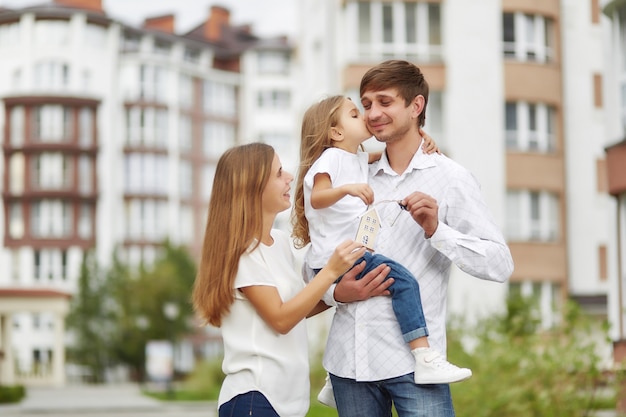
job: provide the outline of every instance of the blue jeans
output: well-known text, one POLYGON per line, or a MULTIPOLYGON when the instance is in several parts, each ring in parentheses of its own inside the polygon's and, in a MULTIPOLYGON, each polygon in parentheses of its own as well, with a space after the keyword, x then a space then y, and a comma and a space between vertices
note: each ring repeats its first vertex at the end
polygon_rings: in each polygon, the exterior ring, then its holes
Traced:
MULTIPOLYGON (((355 278, 358 280, 381 264, 385 264, 392 269, 385 279, 394 278, 394 282, 389 289, 391 296, 393 309, 401 330, 405 343, 421 337, 428 336, 428 332, 422 306, 419 285, 416 279, 409 270, 399 263, 382 255, 366 252, 364 256, 355 262, 355 266, 365 260, 366 264, 365 269, 355 278)), ((314 269, 315 273, 319 273, 319 269, 314 269)))
POLYGON ((280 417, 263 394, 257 391, 251 391, 244 394, 237 395, 229 401, 223 404, 219 408, 219 417, 237 417, 244 416, 267 417, 280 417))
POLYGON ((399 417, 455 417, 449 386, 448 384, 419 385, 415 384, 413 372, 406 375, 381 381, 367 382, 358 382, 352 379, 343 378, 330 374, 339 417, 392 417, 392 404, 394 404, 399 417))

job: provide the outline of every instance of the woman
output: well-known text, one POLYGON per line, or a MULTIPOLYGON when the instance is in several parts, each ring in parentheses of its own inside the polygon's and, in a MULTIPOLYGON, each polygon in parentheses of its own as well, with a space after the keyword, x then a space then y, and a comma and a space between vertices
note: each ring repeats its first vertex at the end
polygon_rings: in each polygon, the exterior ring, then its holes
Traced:
MULTIPOLYGON (((217 165, 209 207, 201 260, 193 291, 193 307, 205 321, 222 329, 224 348, 223 370, 226 376, 220 392, 218 403, 220 416, 304 416, 308 410, 310 393, 307 337, 304 319, 327 308, 319 299, 329 288, 366 250, 354 241, 346 241, 339 245, 326 265, 309 284, 305 285, 297 269, 288 234, 272 228, 276 215, 290 207, 290 185, 294 176, 282 170, 279 159, 272 147, 257 142, 232 148, 224 153, 217 165)), ((362 265, 349 273, 362 271, 362 265)))

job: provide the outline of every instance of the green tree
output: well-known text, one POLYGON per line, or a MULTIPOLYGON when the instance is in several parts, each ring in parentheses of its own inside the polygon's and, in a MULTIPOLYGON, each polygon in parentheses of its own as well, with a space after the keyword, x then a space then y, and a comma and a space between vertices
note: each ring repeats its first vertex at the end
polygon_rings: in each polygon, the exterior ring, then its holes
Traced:
POLYGON ((608 326, 584 314, 576 304, 568 301, 562 310, 560 322, 548 330, 541 328, 536 304, 533 300, 519 296, 511 296, 508 301, 506 312, 501 316, 485 320, 469 331, 462 331, 463 325, 454 326, 449 336, 449 354, 453 362, 472 368, 474 375, 468 382, 451 385, 456 412, 459 417, 533 417, 588 416, 599 388, 607 384, 606 376, 601 372, 601 358, 598 353, 600 345, 608 341, 608 326), (464 350, 462 342, 469 340, 474 347, 469 354, 464 350))
POLYGON ((104 371, 111 362, 111 355, 109 343, 112 321, 112 316, 107 313, 106 305, 106 277, 98 266, 91 253, 86 253, 82 260, 77 292, 72 299, 70 311, 67 318, 67 326, 74 339, 67 352, 69 362, 86 367, 91 377, 92 382, 102 382, 104 378, 104 371))
POLYGON ((142 381, 145 375, 145 346, 149 340, 167 340, 176 339, 189 331, 189 319, 192 314, 190 300, 192 287, 196 271, 195 264, 185 248, 165 242, 160 255, 152 266, 143 266, 133 273, 124 265, 118 261, 114 262, 110 275, 112 297, 115 301, 116 326, 117 330, 112 342, 115 356, 119 361, 131 367, 136 378, 142 381), (164 306, 169 303, 176 307, 177 313, 173 319, 166 317, 164 306))

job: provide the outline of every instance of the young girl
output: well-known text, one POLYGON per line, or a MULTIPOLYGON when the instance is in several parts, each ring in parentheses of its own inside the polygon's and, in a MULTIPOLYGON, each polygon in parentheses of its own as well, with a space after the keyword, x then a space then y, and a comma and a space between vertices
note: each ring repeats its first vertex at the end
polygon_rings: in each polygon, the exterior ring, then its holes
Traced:
POLYGON ((304 417, 308 409, 310 392, 306 327, 303 319, 324 309, 319 300, 335 280, 350 268, 366 250, 350 239, 339 244, 317 276, 306 287, 296 266, 288 234, 271 228, 276 215, 290 207, 290 185, 294 176, 282 170, 279 158, 269 145, 254 143, 228 149, 222 156, 217 165, 210 202, 200 264, 192 295, 194 308, 205 321, 221 328, 224 346, 223 370, 226 376, 219 395, 219 416, 248 415, 261 416, 304 417))
MULTIPOLYGON (((372 156, 358 150, 361 144, 371 136, 357 107, 351 100, 342 96, 333 96, 311 106, 304 115, 301 136, 301 160, 296 189, 293 218, 293 232, 297 247, 303 247, 310 242, 311 246, 307 252, 305 259, 306 264, 315 271, 323 266, 337 242, 356 236, 360 217, 374 201, 374 194, 368 183, 368 163, 380 158, 380 154, 372 156)), ((441 384, 457 382, 469 378, 472 374, 470 369, 458 367, 446 361, 442 355, 430 347, 428 340, 428 331, 421 304, 420 293, 417 280, 408 270, 398 263, 381 255, 365 252, 366 270, 384 263, 392 268, 388 276, 396 280, 389 289, 392 295, 392 305, 404 337, 416 359, 414 379, 417 384, 441 384)), ((322 402, 333 407, 334 401, 328 379, 318 399, 322 402)), ((400 216, 402 205, 398 202, 387 202, 401 205, 398 209, 400 216)))

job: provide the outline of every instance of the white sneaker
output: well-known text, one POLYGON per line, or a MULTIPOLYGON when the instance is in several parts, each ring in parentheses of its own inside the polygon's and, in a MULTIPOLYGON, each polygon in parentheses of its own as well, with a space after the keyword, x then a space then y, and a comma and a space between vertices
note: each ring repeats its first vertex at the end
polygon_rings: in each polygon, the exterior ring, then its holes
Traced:
POLYGON ((323 404, 329 407, 337 409, 333 390, 331 382, 329 377, 327 374, 325 384, 319 393, 317 397, 318 401, 323 404))
POLYGON ((431 348, 418 348, 411 351, 415 357, 416 361, 414 379, 416 384, 447 384, 462 381, 472 376, 472 371, 467 368, 460 368, 450 363, 437 351, 431 348))

